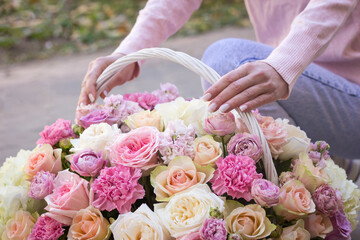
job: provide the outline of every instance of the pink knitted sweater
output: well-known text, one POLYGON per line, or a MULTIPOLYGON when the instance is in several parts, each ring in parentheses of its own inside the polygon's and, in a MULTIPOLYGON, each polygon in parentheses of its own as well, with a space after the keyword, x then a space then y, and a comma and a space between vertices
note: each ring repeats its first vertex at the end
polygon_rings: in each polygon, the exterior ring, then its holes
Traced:
MULTIPOLYGON (((258 41, 274 47, 274 51, 264 61, 273 67, 289 85, 290 91, 299 76, 311 62, 315 63, 355 83, 360 85, 360 7, 359 0, 245 0, 246 6, 257 37, 258 41)), ((116 51, 127 54, 145 48, 158 46, 169 37, 181 28, 195 10, 200 7, 202 0, 149 0, 144 9, 140 11, 137 21, 129 35, 124 39, 116 51)))

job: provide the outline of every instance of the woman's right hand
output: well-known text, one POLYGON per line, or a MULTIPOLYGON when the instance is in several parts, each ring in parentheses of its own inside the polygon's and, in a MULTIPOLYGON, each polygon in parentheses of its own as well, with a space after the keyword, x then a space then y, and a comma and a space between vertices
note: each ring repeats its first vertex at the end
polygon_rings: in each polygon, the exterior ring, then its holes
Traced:
MULTIPOLYGON (((117 53, 112 54, 104 57, 100 57, 96 59, 89 64, 88 70, 83 80, 80 95, 78 101, 78 106, 82 103, 86 105, 94 102, 97 96, 96 91, 96 81, 103 71, 111 64, 121 57, 125 56, 125 54, 117 53)), ((124 83, 133 79, 138 76, 139 72, 139 67, 137 63, 132 63, 116 73, 105 85, 105 90, 99 96, 103 98, 116 86, 124 84, 124 83)))

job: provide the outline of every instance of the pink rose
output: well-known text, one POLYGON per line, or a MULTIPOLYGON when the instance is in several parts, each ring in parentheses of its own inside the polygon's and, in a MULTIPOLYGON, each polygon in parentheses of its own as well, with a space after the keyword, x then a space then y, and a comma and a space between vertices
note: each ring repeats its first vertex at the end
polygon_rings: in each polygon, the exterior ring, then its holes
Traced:
POLYGON ((45 144, 40 147, 37 148, 29 157, 25 167, 26 178, 31 181, 35 175, 40 171, 47 171, 55 174, 59 171, 62 170, 61 155, 61 149, 57 149, 53 150, 52 146, 48 144, 45 144))
POLYGON ((85 129, 89 127, 89 126, 93 124, 97 124, 102 123, 102 122, 107 123, 110 125, 117 123, 117 118, 111 117, 109 113, 106 110, 102 109, 97 109, 90 112, 90 113, 86 115, 81 117, 79 120, 79 125, 85 128, 85 129))
POLYGON ((104 210, 111 211, 116 208, 119 212, 121 214, 129 212, 131 209, 131 205, 138 199, 142 199, 145 194, 143 187, 137 182, 141 176, 141 170, 120 165, 115 167, 105 168, 101 170, 100 175, 96 178, 94 182, 91 186, 91 188, 94 193, 94 200, 92 203, 93 206, 102 211, 104 210))
POLYGON ((155 105, 159 103, 159 98, 155 95, 151 93, 143 92, 145 93, 140 93, 126 94, 124 95, 124 99, 130 101, 136 102, 143 108, 147 110, 151 110, 154 109, 155 105))
POLYGON ((48 195, 52 193, 53 189, 53 183, 55 176, 56 175, 49 172, 39 171, 35 176, 31 183, 30 187, 29 196, 33 198, 38 200, 43 199, 48 195))
POLYGON ((50 126, 45 126, 44 130, 40 133, 41 138, 37 140, 37 144, 49 144, 53 146, 54 145, 61 140, 66 138, 75 137, 75 135, 72 129, 71 122, 70 120, 58 119, 55 123, 50 126))
POLYGON ((258 122, 261 128, 268 143, 270 150, 272 154, 273 158, 277 159, 279 155, 279 154, 283 152, 282 148, 285 144, 287 141, 287 132, 285 126, 280 122, 275 121, 272 117, 265 117, 254 111, 254 115, 258 122))
POLYGON ((273 183, 267 180, 263 179, 255 179, 252 184, 251 193, 256 203, 257 203, 262 206, 270 208, 271 207, 276 206, 279 202, 280 190, 278 186, 277 186, 273 183))
POLYGON ((257 162, 261 159, 263 152, 259 137, 258 136, 254 134, 244 133, 241 133, 237 134, 232 137, 227 145, 227 150, 229 154, 247 156, 251 157, 255 162, 257 162))
POLYGON ((102 169, 106 166, 107 162, 104 158, 101 152, 99 153, 94 152, 90 149, 87 149, 75 154, 70 158, 71 168, 72 171, 76 171, 78 173, 82 176, 89 176, 94 177, 98 175, 101 169, 102 169))
POLYGON ((84 179, 80 178, 77 174, 72 173, 67 170, 59 172, 57 176, 54 181, 54 188, 53 193, 45 197, 45 199, 48 205, 45 209, 49 212, 46 215, 66 225, 71 225, 72 220, 78 211, 89 206, 89 197, 88 182, 84 179))
POLYGON ((87 115, 94 110, 98 109, 102 109, 101 108, 97 103, 86 105, 82 103, 81 104, 77 106, 76 113, 76 124, 80 125, 79 119, 80 121, 80 118, 87 115))
POLYGON ((256 171, 256 168, 254 160, 247 156, 241 156, 229 155, 225 158, 219 158, 216 162, 217 168, 214 174, 214 176, 210 181, 212 184, 212 188, 216 194, 220 196, 225 193, 235 198, 243 198, 248 201, 252 200, 251 191, 252 182, 256 179, 262 178, 262 174, 258 174, 256 171))
POLYGON ((37 220, 28 212, 21 210, 20 210, 15 213, 15 216, 11 219, 7 221, 5 229, 1 237, 2 240, 20 240, 27 239, 31 232, 31 230, 37 220))
POLYGON ((233 114, 230 112, 224 114, 218 113, 220 114, 213 114, 206 118, 204 124, 204 129, 207 133, 219 136, 224 136, 228 134, 234 133, 234 132, 236 128, 235 120, 233 114))
POLYGON ((119 135, 119 136, 107 149, 109 154, 108 155, 110 160, 113 165, 122 165, 130 167, 139 168, 143 170, 147 170, 154 167, 158 164, 158 160, 157 155, 159 140, 159 131, 154 127, 142 127, 133 130, 128 133, 119 135))
POLYGON ((333 231, 333 227, 330 219, 327 217, 319 213, 314 213, 316 214, 310 214, 305 220, 305 227, 309 232, 311 234, 311 238, 314 238, 319 237, 323 239, 325 238, 327 234, 333 231))
POLYGON ((289 171, 284 171, 286 172, 282 172, 279 177, 279 181, 280 187, 284 185, 287 182, 293 179, 295 179, 295 177, 294 173, 289 171))
POLYGON ((280 190, 280 202, 274 209, 277 215, 283 216, 287 220, 292 220, 297 218, 304 217, 308 214, 315 212, 315 205, 311 197, 310 193, 300 181, 296 180, 291 180, 282 186, 280 190))
POLYGON ((28 240, 46 240, 59 239, 64 233, 65 229, 63 228, 63 224, 59 222, 54 219, 44 215, 41 215, 38 219, 33 228, 28 240))
POLYGON ((175 239, 178 240, 202 240, 201 236, 199 231, 195 232, 193 232, 182 236, 175 239))

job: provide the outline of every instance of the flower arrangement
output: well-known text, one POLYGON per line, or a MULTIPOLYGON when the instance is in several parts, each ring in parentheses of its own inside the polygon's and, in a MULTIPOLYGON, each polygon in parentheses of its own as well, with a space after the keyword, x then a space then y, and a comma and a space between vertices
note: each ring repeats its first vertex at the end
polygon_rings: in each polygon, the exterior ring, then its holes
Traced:
POLYGON ((0 239, 72 239, 76 240, 91 239, 158 239, 217 240, 262 239, 282 240, 289 239, 325 239, 334 240, 349 239, 351 231, 357 226, 356 218, 360 207, 360 191, 352 181, 348 180, 344 170, 335 164, 329 154, 329 145, 322 141, 311 143, 305 132, 299 128, 288 124, 288 120, 263 116, 257 111, 253 112, 263 132, 270 149, 279 177, 279 186, 267 180, 262 163, 263 147, 258 136, 250 133, 240 118, 234 113, 208 113, 208 103, 198 99, 186 100, 180 97, 176 86, 169 83, 161 85, 161 89, 151 92, 107 96, 103 105, 94 104, 78 107, 75 125, 71 126, 71 121, 60 119, 40 133, 37 147, 31 151, 20 150, 16 157, 9 157, 0 170, 0 239))

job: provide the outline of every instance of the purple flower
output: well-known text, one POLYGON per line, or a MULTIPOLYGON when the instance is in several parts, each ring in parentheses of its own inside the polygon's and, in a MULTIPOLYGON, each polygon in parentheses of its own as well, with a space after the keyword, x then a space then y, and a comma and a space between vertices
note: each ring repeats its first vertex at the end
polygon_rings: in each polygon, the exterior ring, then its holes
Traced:
POLYGON ((263 179, 255 179, 252 184, 251 193, 256 203, 257 203, 262 206, 267 207, 271 207, 275 206, 279 203, 280 191, 279 187, 267 180, 263 179))
POLYGON ((48 195, 52 193, 53 189, 53 183, 55 176, 55 174, 46 171, 39 171, 35 176, 31 183, 30 188, 28 195, 33 198, 38 200, 43 199, 48 195))
POLYGON ((227 145, 227 149, 229 154, 239 155, 243 156, 247 156, 251 158, 256 162, 258 162, 262 156, 263 152, 259 137, 257 135, 253 134, 243 133, 239 133, 232 137, 227 145))
POLYGON ((98 124, 103 122, 107 123, 111 125, 117 122, 118 121, 114 118, 111 118, 109 114, 103 109, 97 109, 90 112, 90 113, 80 118, 79 121, 80 126, 81 126, 85 128, 91 127, 89 126, 93 124, 98 124))
POLYGON ((71 122, 70 120, 58 119, 55 123, 49 126, 45 126, 44 130, 40 133, 41 138, 37 140, 37 144, 49 144, 53 146, 54 145, 61 140, 66 138, 75 137, 75 135, 72 129, 71 122))
POLYGON ((179 97, 179 92, 177 88, 174 84, 168 83, 164 83, 166 84, 160 84, 160 90, 156 90, 152 92, 159 100, 159 103, 163 103, 170 102, 174 100, 179 97))
POLYGON ((347 218, 346 218, 345 214, 342 210, 338 210, 332 217, 330 217, 333 227, 334 230, 326 236, 325 240, 346 240, 350 239, 350 235, 352 231, 351 224, 347 218))
POLYGON ((328 151, 330 147, 325 141, 318 141, 314 143, 311 143, 309 153, 308 155, 313 161, 316 165, 323 168, 326 167, 325 160, 327 160, 330 158, 329 151, 328 151))
POLYGON ((72 171, 76 171, 78 173, 82 176, 89 176, 94 177, 98 175, 101 169, 102 169, 106 166, 107 162, 103 157, 102 153, 97 153, 90 149, 86 149, 82 151, 73 155, 70 160, 71 165, 71 169, 72 171))
POLYGON ((318 211, 326 215, 331 216, 335 214, 340 209, 342 209, 342 200, 340 192, 335 190, 330 186, 328 184, 324 184, 319 187, 314 191, 313 195, 313 199, 315 204, 318 211))
POLYGON ((132 168, 121 165, 118 166, 107 168, 102 169, 99 176, 95 180, 91 186, 94 193, 94 200, 92 204, 93 206, 101 211, 105 210, 110 211, 116 208, 119 212, 121 214, 129 212, 131 209, 131 205, 136 202, 137 199, 142 199, 146 193, 143 188, 138 182, 138 181, 142 174, 140 169, 132 168))
POLYGON ((43 215, 39 217, 37 221, 33 227, 32 231, 28 238, 28 240, 53 240, 60 238, 64 233, 65 229, 63 228, 63 224, 47 216, 43 215))
POLYGON ((209 218, 205 220, 202 227, 200 231, 201 238, 204 240, 226 240, 227 238, 227 233, 225 221, 222 219, 213 218, 209 218))

